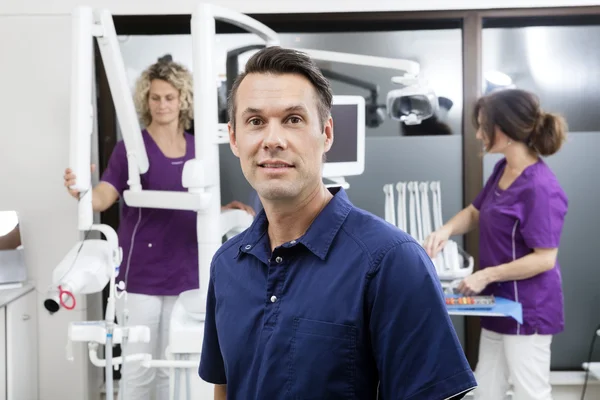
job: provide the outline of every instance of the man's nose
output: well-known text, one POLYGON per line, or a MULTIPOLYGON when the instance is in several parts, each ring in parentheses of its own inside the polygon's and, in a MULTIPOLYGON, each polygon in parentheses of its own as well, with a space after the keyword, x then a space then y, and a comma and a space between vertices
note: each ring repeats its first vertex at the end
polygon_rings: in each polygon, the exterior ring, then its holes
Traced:
POLYGON ((269 124, 265 130, 265 134, 263 142, 263 146, 268 149, 275 149, 277 148, 284 149, 287 147, 287 143, 285 139, 285 133, 283 129, 277 124, 269 124))

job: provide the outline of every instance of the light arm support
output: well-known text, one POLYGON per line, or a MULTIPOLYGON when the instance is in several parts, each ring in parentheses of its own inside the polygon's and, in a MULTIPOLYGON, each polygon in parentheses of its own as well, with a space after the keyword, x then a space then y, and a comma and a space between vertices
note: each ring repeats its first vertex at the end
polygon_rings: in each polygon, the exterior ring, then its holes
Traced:
POLYGON ((277 33, 265 25, 245 14, 233 10, 210 4, 202 3, 196 7, 196 14, 199 15, 200 9, 204 9, 201 13, 212 16, 213 19, 228 23, 243 29, 260 37, 264 42, 265 40, 267 46, 274 46, 279 45, 280 42, 277 33))
POLYGON ((297 50, 305 53, 315 60, 332 62, 381 68, 394 70, 402 72, 402 77, 407 78, 413 78, 418 76, 420 72, 420 67, 419 63, 410 60, 389 58, 356 54, 319 50, 294 48, 297 50))
POLYGON ((117 38, 116 32, 111 14, 106 10, 99 10, 96 14, 97 40, 106 73, 120 128, 127 151, 128 163, 137 166, 137 175, 131 169, 128 183, 130 190, 137 191, 141 190, 139 175, 147 172, 149 168, 149 163, 146 152, 137 115, 129 87, 125 68, 117 38))
POLYGON ((267 46, 263 44, 255 44, 253 45, 249 45, 234 49, 227 52, 226 63, 226 73, 227 95, 231 92, 234 82, 238 75, 239 71, 239 56, 244 53, 253 50, 258 50, 262 49, 267 46))

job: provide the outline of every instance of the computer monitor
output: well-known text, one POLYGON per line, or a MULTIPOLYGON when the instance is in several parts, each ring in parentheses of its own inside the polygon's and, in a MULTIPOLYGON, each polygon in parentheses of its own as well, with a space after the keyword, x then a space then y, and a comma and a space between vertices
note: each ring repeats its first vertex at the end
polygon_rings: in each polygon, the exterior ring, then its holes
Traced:
POLYGON ((334 96, 333 99, 332 115, 334 131, 334 141, 332 146, 326 155, 326 160, 323 171, 323 178, 339 178, 349 176, 361 175, 364 171, 365 149, 365 99, 360 96, 334 96))

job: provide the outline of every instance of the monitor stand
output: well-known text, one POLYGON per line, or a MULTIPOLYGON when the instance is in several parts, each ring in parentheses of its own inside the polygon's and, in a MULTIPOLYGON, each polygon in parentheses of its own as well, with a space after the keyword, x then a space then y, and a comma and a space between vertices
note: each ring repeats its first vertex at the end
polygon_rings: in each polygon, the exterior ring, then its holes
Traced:
POLYGON ((348 189, 350 185, 349 184, 345 179, 344 177, 327 177, 329 178, 324 178, 322 179, 327 180, 331 182, 332 183, 325 183, 325 186, 329 188, 330 187, 341 187, 345 189, 346 190, 348 189))

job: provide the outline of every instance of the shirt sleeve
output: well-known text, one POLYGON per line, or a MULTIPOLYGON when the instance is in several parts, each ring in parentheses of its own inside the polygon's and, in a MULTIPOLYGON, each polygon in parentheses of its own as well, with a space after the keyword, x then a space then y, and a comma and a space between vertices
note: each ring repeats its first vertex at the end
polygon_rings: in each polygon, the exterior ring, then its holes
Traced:
POLYGON ((100 180, 113 186, 117 191, 121 197, 126 189, 127 188, 128 172, 128 167, 125 146, 123 141, 119 141, 116 145, 111 155, 107 166, 100 180))
POLYGON ((544 184, 538 184, 528 190, 523 192, 523 209, 521 219, 520 231, 526 245, 531 249, 538 248, 558 248, 568 207, 568 201, 565 194, 557 184, 546 183, 544 184))
POLYGON ((472 204, 477 210, 480 210, 484 200, 487 196, 489 192, 493 189, 496 184, 498 180, 498 174, 502 172, 502 168, 501 167, 506 159, 503 158, 495 164, 493 171, 483 188, 476 197, 472 204))
POLYGON ((204 335, 200 363, 198 372, 201 379, 207 382, 215 384, 227 384, 223 358, 221 353, 215 319, 216 301, 214 287, 214 269, 211 267, 211 274, 208 289, 204 330, 204 335))
POLYGON ((443 292, 430 259, 418 243, 408 242, 394 246, 383 258, 372 274, 368 290, 370 316, 369 325, 372 347, 379 374, 381 396, 386 399, 427 400, 460 399, 476 386, 476 381, 460 344, 446 308, 443 292))

